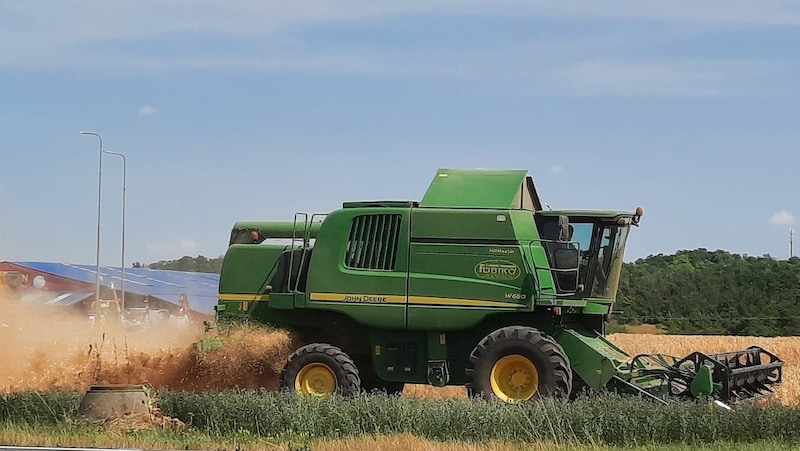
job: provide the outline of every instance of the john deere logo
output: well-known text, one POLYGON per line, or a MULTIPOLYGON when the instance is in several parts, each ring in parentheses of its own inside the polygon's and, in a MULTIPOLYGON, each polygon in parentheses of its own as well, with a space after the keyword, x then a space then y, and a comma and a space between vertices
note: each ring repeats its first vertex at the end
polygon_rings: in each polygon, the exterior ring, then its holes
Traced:
POLYGON ((515 264, 511 262, 502 260, 489 260, 478 263, 475 267, 474 272, 479 278, 493 280, 513 280, 518 278, 521 272, 519 267, 515 264))

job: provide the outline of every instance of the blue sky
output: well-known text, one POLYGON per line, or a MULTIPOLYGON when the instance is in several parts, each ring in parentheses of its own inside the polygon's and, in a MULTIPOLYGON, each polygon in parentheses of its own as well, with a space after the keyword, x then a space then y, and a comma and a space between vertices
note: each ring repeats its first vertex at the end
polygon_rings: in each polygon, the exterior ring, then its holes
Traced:
MULTIPOLYGON (((552 208, 646 209, 642 224, 630 237, 626 260, 699 247, 786 258, 789 253, 789 231, 800 211, 800 83, 800 5, 796 1, 546 2, 532 1, 225 1, 58 1, 0 2, 0 260, 95 263, 98 140, 77 134, 81 129, 101 133, 105 149, 125 153, 128 167, 126 261, 147 263, 189 255, 222 256, 235 220, 290 220, 295 211, 327 212, 350 200, 392 199, 419 200, 438 167, 529 169, 542 197, 552 208)), ((120 264, 122 160, 104 157, 101 263, 120 264)))

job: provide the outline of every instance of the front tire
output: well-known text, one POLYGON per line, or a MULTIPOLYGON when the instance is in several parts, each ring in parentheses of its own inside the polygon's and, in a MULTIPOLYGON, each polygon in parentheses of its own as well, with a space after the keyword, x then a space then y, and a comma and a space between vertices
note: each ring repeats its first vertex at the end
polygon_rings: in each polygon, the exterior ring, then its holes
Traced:
POLYGON ((469 359, 470 363, 466 371, 467 379, 467 388, 470 396, 480 396, 488 400, 499 400, 510 403, 546 397, 569 397, 572 386, 572 374, 569 361, 561 346, 553 339, 530 327, 520 326, 510 326, 496 330, 482 339, 472 352, 469 359))
POLYGON ((353 396, 359 393, 361 383, 358 371, 352 359, 338 347, 323 343, 313 343, 299 348, 290 356, 281 373, 280 380, 280 388, 310 396, 327 396, 335 393, 344 396, 353 396))

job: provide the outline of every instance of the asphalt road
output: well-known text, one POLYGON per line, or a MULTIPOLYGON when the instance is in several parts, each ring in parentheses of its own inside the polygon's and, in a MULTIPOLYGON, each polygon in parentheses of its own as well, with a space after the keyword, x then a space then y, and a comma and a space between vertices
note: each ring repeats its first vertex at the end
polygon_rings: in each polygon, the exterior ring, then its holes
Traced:
POLYGON ((35 447, 13 446, 0 446, 0 451, 29 451, 27 450, 36 451, 142 451, 138 449, 115 449, 93 448, 68 448, 46 447, 35 447))

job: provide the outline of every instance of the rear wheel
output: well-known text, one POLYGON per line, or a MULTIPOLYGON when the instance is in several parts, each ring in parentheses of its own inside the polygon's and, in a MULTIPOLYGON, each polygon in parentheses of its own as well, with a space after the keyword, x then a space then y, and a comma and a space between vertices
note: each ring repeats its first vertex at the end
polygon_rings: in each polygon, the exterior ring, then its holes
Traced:
POLYGON ((280 380, 281 388, 306 395, 319 396, 324 396, 336 393, 345 396, 352 396, 359 393, 361 384, 358 370, 350 357, 339 348, 325 343, 314 343, 299 348, 290 356, 281 373, 280 380))
POLYGON ((546 397, 569 397, 572 386, 572 374, 569 361, 560 345, 552 339, 534 328, 522 326, 511 326, 496 330, 483 338, 470 355, 470 363, 466 371, 467 379, 467 389, 471 396, 480 396, 488 400, 497 399, 508 403, 546 397))

